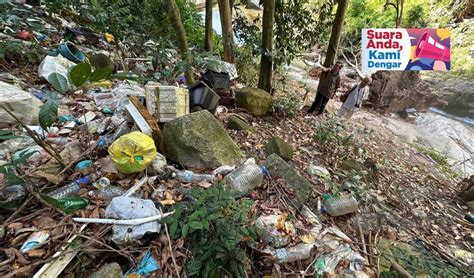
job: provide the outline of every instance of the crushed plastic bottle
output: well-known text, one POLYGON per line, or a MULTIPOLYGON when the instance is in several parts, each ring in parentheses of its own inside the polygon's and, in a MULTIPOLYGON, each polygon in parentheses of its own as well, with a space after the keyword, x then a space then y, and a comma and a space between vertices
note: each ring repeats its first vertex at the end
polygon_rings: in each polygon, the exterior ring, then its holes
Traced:
POLYGON ((107 187, 100 188, 98 192, 98 196, 105 200, 110 200, 116 197, 124 195, 124 194, 128 191, 124 189, 116 186, 105 186, 107 187))
POLYGON ((70 196, 72 197, 65 197, 58 200, 58 205, 60 209, 61 209, 68 214, 73 212, 84 208, 87 207, 88 203, 89 202, 85 199, 80 197, 74 196, 70 196))
POLYGON ((46 140, 47 141, 50 143, 52 143, 58 145, 65 145, 72 142, 77 141, 73 138, 69 137, 47 137, 46 140))
POLYGON ((325 197, 324 195, 325 200, 324 201, 324 206, 327 213, 334 217, 356 212, 358 209, 358 203, 356 199, 351 195, 349 195, 338 197, 334 197, 326 195, 325 197))
POLYGON ((91 182, 89 178, 89 177, 86 176, 78 179, 72 182, 47 194, 50 197, 58 200, 70 196, 77 194, 79 192, 81 183, 82 184, 88 184, 91 182))
POLYGON ((304 260, 310 257, 314 244, 311 244, 301 243, 295 246, 286 248, 276 249, 273 255, 277 258, 280 263, 289 263, 304 260))
POLYGON ((231 187, 234 190, 246 193, 253 189, 261 184, 263 180, 263 176, 262 169, 256 164, 254 160, 251 159, 246 162, 240 167, 229 174, 224 178, 224 183, 231 187))
POLYGON ((192 171, 186 170, 184 171, 180 171, 176 173, 173 174, 173 177, 177 179, 182 182, 187 183, 196 182, 207 181, 212 182, 214 178, 214 175, 208 174, 203 174, 195 173, 192 171))

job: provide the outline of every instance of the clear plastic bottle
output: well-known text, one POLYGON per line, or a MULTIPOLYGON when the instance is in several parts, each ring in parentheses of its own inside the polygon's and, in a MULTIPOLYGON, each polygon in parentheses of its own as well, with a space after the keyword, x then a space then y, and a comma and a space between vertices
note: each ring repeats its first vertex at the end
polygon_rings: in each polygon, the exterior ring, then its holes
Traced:
POLYGON ((98 190, 98 196, 105 200, 110 200, 116 197, 124 195, 124 194, 128 191, 120 187, 114 186, 107 186, 102 188, 98 190))
POLYGON ((56 199, 62 199, 62 198, 74 195, 78 193, 80 189, 80 184, 88 184, 91 182, 89 178, 90 177, 83 177, 76 180, 71 183, 57 189, 47 194, 50 197, 56 199))
POLYGON ((334 197, 326 198, 324 201, 325 211, 326 209, 327 213, 334 217, 356 212, 358 209, 358 203, 356 199, 351 195, 347 195, 339 197, 334 197))
POLYGON ((262 183, 263 179, 263 174, 261 168, 257 165, 253 163, 245 163, 239 168, 235 170, 229 174, 225 177, 224 181, 227 185, 231 186, 234 190, 246 193, 247 192, 258 186, 262 183))
POLYGON ((194 173, 193 171, 185 170, 186 171, 181 171, 174 174, 175 178, 176 178, 182 182, 187 183, 196 182, 207 181, 211 182, 214 178, 214 175, 210 174, 204 174, 194 173))
POLYGON ((289 263, 307 259, 310 257, 314 244, 311 244, 301 243, 297 245, 292 247, 277 249, 275 250, 274 255, 279 261, 281 263, 289 263))

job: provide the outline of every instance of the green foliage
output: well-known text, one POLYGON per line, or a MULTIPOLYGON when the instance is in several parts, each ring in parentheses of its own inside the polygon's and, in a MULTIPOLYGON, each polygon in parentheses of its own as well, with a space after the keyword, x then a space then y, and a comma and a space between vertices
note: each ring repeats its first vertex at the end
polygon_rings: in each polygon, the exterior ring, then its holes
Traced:
POLYGON ((354 135, 348 132, 345 123, 336 118, 337 117, 333 117, 320 121, 317 126, 314 134, 314 138, 320 145, 325 146, 329 148, 334 149, 341 147, 345 150, 352 146, 354 139, 354 135))
POLYGON ((253 219, 249 215, 253 202, 247 199, 234 200, 229 192, 224 190, 221 185, 207 189, 195 188, 190 192, 194 200, 190 202, 180 202, 174 206, 175 213, 171 216, 165 218, 163 222, 169 225, 170 236, 175 239, 185 236, 187 247, 193 255, 186 265, 189 275, 193 277, 240 277, 245 276, 244 263, 246 256, 243 246, 244 243, 251 243, 257 236, 257 228, 251 224, 253 219))
POLYGON ((19 138, 23 138, 23 136, 21 136, 15 135, 13 131, 11 130, 0 130, 0 141, 5 140, 15 139, 19 138))
POLYGON ((245 46, 254 57, 261 55, 262 51, 262 33, 258 26, 262 25, 260 17, 255 18, 251 23, 240 6, 234 8, 236 16, 233 19, 233 30, 235 35, 239 41, 245 44, 245 46))
POLYGON ((301 105, 301 101, 299 97, 296 95, 291 93, 287 93, 283 95, 274 99, 272 103, 272 109, 273 113, 281 113, 285 116, 290 118, 294 117, 299 110, 299 108, 301 105))
POLYGON ((46 130, 49 127, 54 123, 57 118, 59 104, 59 100, 55 94, 52 94, 46 102, 47 103, 43 104, 40 108, 39 115, 39 122, 41 127, 46 130))
POLYGON ((92 70, 91 66, 88 63, 82 62, 73 67, 70 72, 70 76, 73 84, 78 87, 82 85, 88 80, 92 70))
POLYGON ((48 81, 53 87, 53 88, 62 93, 66 92, 68 88, 68 82, 66 78, 62 75, 58 73, 51 73, 48 77, 48 81))
POLYGON ((99 68, 97 69, 90 75, 89 80, 93 82, 99 81, 104 79, 108 79, 112 74, 113 70, 111 68, 107 67, 103 68, 99 68))
POLYGON ((413 146, 417 151, 427 156, 428 156, 436 162, 436 166, 449 177, 454 178, 460 177, 460 173, 459 173, 452 169, 450 164, 448 162, 447 158, 443 153, 439 152, 432 148, 428 147, 418 144, 414 143, 413 146))
POLYGON ((427 26, 427 24, 424 18, 425 16, 424 10, 422 5, 417 5, 408 10, 406 17, 406 21, 405 26, 409 27, 410 28, 423 28, 427 26))
POLYGON ((420 250, 420 254, 410 254, 398 247, 393 247, 395 248, 391 248, 391 252, 395 259, 411 274, 415 277, 419 276, 421 272, 426 273, 428 277, 469 277, 471 273, 466 269, 460 266, 455 266, 448 264, 441 259, 438 255, 435 255, 424 250, 420 250))
POLYGON ((276 65, 281 65, 285 63, 289 64, 292 60, 303 52, 311 49, 311 48, 324 41, 324 36, 320 36, 328 31, 333 19, 331 16, 335 2, 334 0, 317 1, 305 0, 297 0, 291 1, 281 0, 277 0, 275 14, 275 46, 274 61, 276 65))

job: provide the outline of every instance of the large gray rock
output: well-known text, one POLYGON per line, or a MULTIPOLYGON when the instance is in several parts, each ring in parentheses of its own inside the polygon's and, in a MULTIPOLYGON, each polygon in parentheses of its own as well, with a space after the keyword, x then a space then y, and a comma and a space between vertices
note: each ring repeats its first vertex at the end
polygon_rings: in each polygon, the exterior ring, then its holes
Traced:
POLYGON ((293 147, 281 139, 280 137, 275 136, 266 144, 265 148, 265 152, 267 156, 268 156, 274 153, 278 155, 282 158, 287 161, 291 160, 293 156, 293 147))
POLYGON ((312 191, 312 184, 305 178, 299 175, 297 171, 280 157, 276 154, 272 154, 266 159, 265 165, 273 176, 278 176, 284 178, 288 184, 292 187, 295 192, 300 206, 306 203, 311 195, 312 191))
POLYGON ((185 167, 204 168, 213 168, 225 165, 232 165, 241 163, 244 157, 240 149, 231 139, 220 122, 210 113, 205 110, 183 116, 165 124, 163 131, 163 135, 165 150, 165 155, 169 158, 180 163, 185 167))
POLYGON ((120 266, 118 263, 114 262, 115 263, 110 263, 102 266, 99 270, 93 273, 90 277, 91 278, 121 278, 123 274, 120 266))
POLYGON ((249 111, 252 115, 257 116, 262 116, 266 114, 270 111, 272 100, 271 95, 267 92, 261 89, 255 88, 247 87, 240 89, 236 90, 235 95, 236 103, 237 107, 243 108, 249 111))

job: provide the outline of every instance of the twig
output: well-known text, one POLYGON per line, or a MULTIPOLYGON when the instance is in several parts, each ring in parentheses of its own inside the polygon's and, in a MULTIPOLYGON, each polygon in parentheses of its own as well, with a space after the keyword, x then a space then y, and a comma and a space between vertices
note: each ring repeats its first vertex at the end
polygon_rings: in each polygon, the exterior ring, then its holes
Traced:
POLYGON ((34 131, 33 131, 26 125, 17 117, 3 105, 0 105, 1 109, 2 108, 21 125, 32 139, 47 152, 60 163, 62 167, 66 167, 66 165, 62 159, 61 159, 59 154, 50 144, 45 141, 39 138, 34 131))
POLYGON ((7 225, 11 223, 9 222, 26 207, 33 198, 33 196, 29 196, 25 202, 9 216, 10 217, 6 220, 5 221, 3 225, 7 225))
MULTIPOLYGON (((361 240, 363 251, 365 254, 368 254, 367 251, 365 240, 364 234, 362 228, 360 224, 359 218, 357 212, 356 215, 356 220, 361 240)), ((365 257, 368 261, 369 257, 366 255, 365 256, 365 257)))
POLYGON ((76 222, 85 223, 104 224, 125 225, 139 225, 150 222, 154 221, 159 220, 174 213, 174 211, 168 213, 152 216, 144 218, 132 219, 121 220, 115 219, 111 219, 89 218, 73 218, 72 220, 76 222))
POLYGON ((79 237, 89 240, 90 240, 100 245, 105 247, 110 250, 119 254, 128 259, 129 259, 130 262, 136 263, 134 259, 129 255, 120 250, 115 249, 109 245, 98 240, 94 238, 77 233, 76 236, 79 237))
POLYGON ((359 77, 363 78, 364 76, 362 72, 353 64, 350 62, 348 58, 344 55, 343 51, 340 52, 348 64, 354 68, 359 76, 359 77))
POLYGON ((399 277, 406 278, 412 278, 412 275, 407 271, 393 259, 392 258, 388 258, 391 264, 391 268, 395 270, 398 273, 399 277))
MULTIPOLYGON (((164 223, 165 228, 165 232, 167 236, 168 241, 171 254, 171 256, 175 269, 176 273, 178 278, 180 277, 178 269, 178 265, 177 264, 174 256, 173 251, 172 245, 168 230, 167 223, 164 223)), ((160 212, 163 216, 163 212, 161 208, 160 207, 160 212)))

